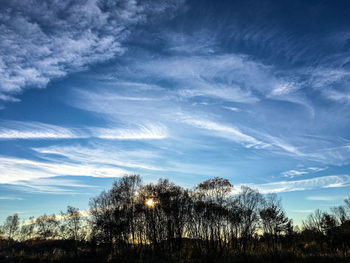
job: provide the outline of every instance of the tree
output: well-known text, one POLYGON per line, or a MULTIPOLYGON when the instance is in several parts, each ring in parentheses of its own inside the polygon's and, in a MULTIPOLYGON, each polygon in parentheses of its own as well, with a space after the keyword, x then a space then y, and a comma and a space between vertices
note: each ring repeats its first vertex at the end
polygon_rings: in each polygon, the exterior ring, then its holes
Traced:
POLYGON ((81 217, 81 213, 80 213, 78 208, 75 208, 71 206, 67 206, 67 210, 65 213, 61 212, 61 215, 65 224, 64 225, 65 238, 76 240, 80 240, 80 232, 82 224, 81 217))
POLYGON ((130 234, 133 244, 135 241, 135 200, 138 189, 141 184, 141 179, 139 175, 132 175, 128 176, 124 176, 119 180, 115 181, 111 190, 110 191, 110 196, 113 214, 114 228, 114 234, 116 238, 119 242, 127 243, 129 242, 130 234))
POLYGON ((321 210, 317 209, 314 213, 309 215, 305 221, 303 221, 303 228, 305 229, 312 230, 318 233, 319 234, 323 234, 322 223, 322 218, 323 214, 321 210))
POLYGON ((89 221, 91 228, 91 240, 98 242, 104 242, 112 245, 113 239, 113 215, 112 204, 109 193, 103 190, 100 195, 90 200, 89 204, 90 208, 90 214, 91 216, 89 221))
MULTIPOLYGON (((314 240, 317 245, 318 243, 318 247, 321 251, 323 248, 323 243, 327 238, 326 239, 326 234, 322 225, 323 223, 323 213, 321 210, 317 209, 314 213, 309 215, 305 221, 303 221, 303 230, 304 238, 306 242, 310 243, 314 240)), ((317 246, 314 247, 317 248, 317 246)))
POLYGON ((221 251, 223 243, 227 243, 227 236, 221 233, 225 233, 228 226, 227 223, 228 210, 227 209, 227 202, 228 198, 232 192, 233 186, 228 180, 223 178, 215 177, 216 178, 209 179, 199 184, 195 189, 200 193, 196 196, 200 198, 199 202, 203 202, 205 210, 203 215, 208 224, 203 230, 206 232, 206 236, 207 242, 211 243, 212 248, 215 249, 217 242, 221 251))
MULTIPOLYGON (((350 219, 350 215, 347 214, 347 206, 341 205, 340 206, 332 207, 331 210, 333 213, 335 217, 339 222, 341 224, 345 222, 350 219)), ((345 201, 347 201, 346 199, 345 201)))
POLYGON ((139 189, 141 185, 141 177, 138 175, 130 175, 128 176, 123 176, 120 180, 115 182, 110 192, 113 205, 116 214, 118 214, 119 220, 125 219, 124 225, 120 227, 125 227, 125 229, 121 230, 124 234, 124 241, 128 242, 129 234, 131 234, 132 243, 135 243, 135 200, 139 189))
POLYGON ((4 224, 2 228, 2 230, 9 241, 13 239, 15 239, 14 238, 18 232, 19 226, 19 217, 17 213, 15 214, 7 217, 4 224))
POLYGON ((257 229, 259 222, 259 211, 263 200, 261 194, 257 191, 245 186, 242 186, 241 191, 237 197, 237 203, 241 210, 241 216, 240 233, 241 245, 243 253, 245 253, 249 245, 250 240, 253 236, 257 229))
POLYGON ((31 217, 27 220, 22 222, 19 232, 19 237, 20 241, 24 241, 32 238, 34 234, 35 222, 34 217, 31 217))
POLYGON ((267 238, 269 245, 275 253, 277 248, 276 245, 279 237, 281 233, 286 233, 288 229, 289 229, 291 225, 291 221, 286 217, 285 213, 282 208, 280 199, 277 199, 277 195, 269 195, 265 201, 262 209, 260 212, 260 216, 264 232, 264 236, 267 238))
POLYGON ((43 214, 45 215, 39 216, 36 220, 36 228, 37 228, 36 232, 38 236, 39 237, 46 240, 46 239, 55 238, 58 234, 58 230, 59 222, 57 219, 55 214, 49 215, 43 214))
POLYGON ((120 245, 130 242, 130 236, 133 243, 135 242, 135 222, 136 220, 135 215, 136 207, 135 200, 141 184, 141 179, 139 175, 131 175, 129 176, 125 176, 115 181, 111 190, 107 192, 102 192, 98 197, 91 200, 90 203, 91 218, 90 223, 92 226, 92 235, 100 241, 111 243, 116 242, 120 245))
POLYGON ((182 238, 190 209, 190 202, 188 192, 181 187, 169 182, 166 178, 165 180, 159 180, 157 185, 154 186, 154 190, 155 196, 154 196, 158 203, 158 213, 163 219, 165 230, 165 236, 168 242, 169 249, 175 248, 180 249, 182 242, 182 238))
POLYGON ((228 219, 230 226, 230 232, 232 248, 237 250, 239 234, 240 226, 242 223, 242 218, 243 210, 241 206, 240 207, 238 198, 232 198, 229 200, 228 207, 228 219))

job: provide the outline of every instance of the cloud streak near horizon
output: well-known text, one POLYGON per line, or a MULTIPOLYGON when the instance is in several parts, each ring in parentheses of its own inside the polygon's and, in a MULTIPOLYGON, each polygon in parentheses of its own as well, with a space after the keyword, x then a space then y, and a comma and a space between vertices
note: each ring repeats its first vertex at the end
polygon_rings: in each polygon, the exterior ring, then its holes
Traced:
MULTIPOLYGON (((258 185, 250 184, 246 185, 254 189, 256 189, 260 192, 264 194, 275 193, 289 192, 311 190, 325 188, 331 188, 348 187, 350 184, 350 175, 331 175, 327 176, 317 177, 310 179, 299 180, 289 181, 282 181, 263 184, 258 185)), ((319 198, 321 199, 313 198, 307 200, 318 200, 322 201, 326 199, 319 198)))

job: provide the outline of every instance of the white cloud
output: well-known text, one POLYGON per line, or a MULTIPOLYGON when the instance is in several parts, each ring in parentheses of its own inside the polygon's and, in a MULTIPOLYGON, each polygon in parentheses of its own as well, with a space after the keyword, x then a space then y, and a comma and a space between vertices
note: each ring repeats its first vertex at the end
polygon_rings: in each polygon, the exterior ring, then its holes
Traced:
POLYGON ((268 134, 263 134, 263 136, 267 139, 271 141, 271 145, 272 144, 277 147, 283 149, 283 150, 296 156, 301 156, 305 157, 305 154, 301 152, 298 148, 290 144, 279 138, 272 136, 268 134))
POLYGON ((168 137, 167 129, 163 126, 157 125, 147 125, 143 126, 140 126, 135 129, 116 129, 100 128, 96 128, 91 130, 94 137, 105 139, 131 140, 160 139, 164 139, 168 137))
POLYGON ((12 196, 0 196, 0 200, 23 200, 23 198, 12 196))
POLYGON ((36 161, 20 158, 0 157, 0 183, 5 184, 17 184, 21 181, 29 181, 34 182, 39 179, 46 178, 68 175, 73 176, 107 177, 118 177, 129 173, 127 170, 107 165, 92 165, 84 163, 73 163, 67 162, 65 163, 61 161, 51 162, 36 161))
POLYGON ((251 92, 242 90, 236 85, 232 85, 232 87, 228 87, 223 85, 217 84, 216 83, 215 88, 209 84, 207 88, 203 87, 208 84, 203 84, 201 89, 190 89, 180 90, 179 93, 182 97, 208 97, 222 99, 228 101, 246 103, 251 103, 256 102, 259 100, 253 96, 251 92))
POLYGON ((118 127, 114 128, 96 128, 98 127, 81 129, 75 128, 67 128, 59 126, 36 122, 3 121, 2 124, 3 128, 0 128, 0 140, 23 139, 67 139, 90 138, 92 137, 97 138, 113 140, 140 140, 163 139, 168 137, 167 127, 160 125, 150 124, 134 126, 133 128, 122 128, 118 127))
POLYGON ((286 192, 299 191, 315 189, 334 187, 345 187, 350 185, 350 175, 330 175, 328 176, 318 177, 310 179, 299 180, 291 181, 282 181, 263 184, 248 184, 251 188, 257 189, 262 193, 266 194, 267 193, 273 193, 286 192))
POLYGON ((138 150, 120 150, 118 146, 114 146, 107 144, 95 144, 88 146, 81 146, 77 145, 71 146, 52 146, 44 148, 33 148, 39 155, 39 157, 49 161, 53 161, 57 160, 57 157, 65 157, 69 162, 78 163, 88 163, 92 165, 105 165, 121 167, 134 172, 134 173, 139 171, 142 175, 160 172, 175 172, 188 175, 191 174, 211 176, 219 172, 224 172, 225 169, 208 165, 190 162, 182 159, 173 158, 170 160, 166 158, 166 154, 162 150, 157 148, 152 151, 138 150))
POLYGON ((240 55, 234 54, 217 55, 211 54, 212 55, 190 56, 175 56, 165 59, 151 60, 147 62, 139 63, 135 65, 135 72, 127 72, 139 78, 146 78, 151 76, 155 79, 171 81, 178 90, 178 94, 186 98, 191 97, 199 96, 215 98, 228 101, 244 103, 253 103, 261 100, 251 91, 258 90, 262 93, 264 93, 275 88, 281 81, 272 74, 269 67, 240 55))
POLYGON ((328 168, 314 167, 309 167, 305 168, 296 170, 289 170, 282 173, 282 176, 289 178, 293 178, 300 175, 304 175, 306 174, 319 172, 324 170, 328 168))
POLYGON ((30 1, 13 0, 2 4, 0 16, 1 25, 0 30, 1 41, 0 48, 1 55, 0 62, 0 99, 14 101, 18 100, 12 96, 20 93, 26 88, 43 88, 51 79, 64 76, 69 73, 81 70, 92 64, 105 61, 124 52, 123 41, 131 34, 133 26, 146 22, 147 18, 164 13, 173 13, 182 4, 182 0, 169 2, 124 0, 118 1, 98 1, 94 0, 72 1, 65 0, 44 2, 38 0, 30 1))
POLYGON ((238 108, 234 107, 230 107, 224 106, 226 107, 222 107, 224 108, 231 111, 237 112, 242 111, 238 108))
POLYGON ((264 148, 270 146, 262 142, 253 137, 243 133, 237 128, 232 126, 228 126, 214 122, 209 120, 199 119, 194 118, 189 116, 182 117, 183 122, 189 125, 202 129, 210 131, 215 133, 214 135, 228 139, 236 142, 244 144, 248 148, 264 148))
POLYGON ((154 165, 160 157, 157 152, 141 150, 120 150, 118 146, 114 146, 108 143, 103 144, 99 143, 88 146, 72 145, 74 146, 55 146, 36 148, 31 148, 37 153, 32 157, 41 158, 38 160, 0 156, 0 184, 6 184, 10 187, 23 191, 49 193, 57 194, 74 193, 81 193, 81 190, 77 191, 78 188, 93 187, 90 185, 82 184, 75 180, 62 178, 62 176, 80 176, 104 178, 114 178, 122 176, 142 170, 144 174, 150 171, 162 171, 164 168, 154 165))
POLYGON ((283 172, 282 174, 284 177, 293 178, 296 176, 301 175, 308 174, 308 172, 306 171, 292 170, 288 170, 290 171, 283 172))
POLYGON ((78 190, 82 188, 89 189, 96 187, 92 185, 82 184, 76 180, 68 179, 64 179, 57 177, 54 178, 38 178, 34 180, 21 180, 16 182, 9 185, 11 189, 22 191, 34 193, 57 194, 85 194, 87 193, 78 190))
POLYGON ((291 210, 291 212, 300 213, 304 214, 305 213, 309 214, 310 213, 314 212, 314 210, 310 209, 298 209, 296 210, 291 210))
POLYGON ((288 94, 298 89, 297 88, 293 83, 292 83, 286 82, 278 85, 271 91, 270 95, 273 96, 279 96, 288 94))
POLYGON ((2 122, 2 126, 6 126, 1 128, 0 129, 0 139, 42 139, 67 139, 80 138, 86 136, 80 131, 72 129, 64 128, 59 126, 47 124, 36 122, 28 122, 10 121, 2 122))
POLYGON ((135 151, 129 151, 117 150, 109 144, 107 145, 100 145, 96 146, 84 147, 78 145, 72 146, 53 146, 45 148, 34 148, 35 151, 40 154, 40 157, 50 161, 54 161, 56 157, 52 155, 57 155, 62 156, 66 158, 71 162, 76 163, 88 163, 96 165, 107 165, 148 170, 159 171, 163 170, 163 168, 152 165, 153 160, 159 158, 157 154, 153 152, 143 150, 135 151))
MULTIPOLYGON (((73 105, 83 109, 100 113, 106 118, 113 121, 122 121, 130 124, 141 121, 144 123, 154 123, 160 122, 171 128, 171 136, 174 137, 184 129, 184 123, 207 131, 211 135, 224 138, 241 144, 248 148, 263 148, 269 150, 274 150, 278 149, 288 153, 293 156, 303 157, 307 156, 295 146, 280 138, 270 135, 265 132, 259 132, 254 129, 239 128, 230 121, 226 120, 222 123, 211 120, 217 118, 212 113, 204 112, 194 114, 183 99, 178 99, 171 90, 165 89, 160 89, 156 87, 158 96, 164 100, 141 101, 137 100, 119 100, 119 94, 124 89, 113 89, 113 91, 86 91, 80 90, 76 91, 79 99, 73 105)), ((137 85, 126 89, 132 94, 143 95, 142 98, 154 98, 154 87, 150 88, 139 87, 137 85)), ((198 133, 194 129, 190 132, 186 131, 186 136, 191 136, 198 133)), ((238 111, 234 107, 232 110, 238 111)), ((238 125, 241 121, 237 120, 238 125)), ((161 138, 164 136, 155 136, 161 138)), ((119 137, 118 133, 115 137, 119 137)))
POLYGON ((327 90, 329 91, 324 91, 325 96, 330 99, 335 101, 349 103, 350 101, 350 92, 348 91, 343 91, 331 90, 327 90))
MULTIPOLYGON (((346 141, 341 143, 343 144, 339 146, 329 147, 321 147, 313 152, 310 156, 312 158, 317 161, 321 163, 327 164, 338 165, 345 165, 350 163, 350 152, 349 143, 350 142, 346 141)), ((340 144, 335 142, 335 146, 340 144)))
POLYGON ((306 198, 307 200, 318 201, 329 201, 342 200, 346 198, 346 196, 337 196, 331 195, 333 196, 309 196, 306 198))

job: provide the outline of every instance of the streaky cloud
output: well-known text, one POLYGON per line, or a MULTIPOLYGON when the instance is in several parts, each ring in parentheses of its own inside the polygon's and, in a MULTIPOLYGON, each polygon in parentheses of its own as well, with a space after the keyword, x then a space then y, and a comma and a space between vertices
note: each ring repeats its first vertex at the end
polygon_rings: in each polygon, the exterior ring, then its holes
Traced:
POLYGON ((149 124, 141 125, 131 128, 123 128, 119 127, 113 128, 99 128, 95 127, 87 128, 68 128, 60 126, 37 122, 9 121, 3 121, 0 130, 0 140, 6 140, 21 139, 28 140, 51 139, 59 140, 62 139, 72 139, 95 138, 114 140, 140 140, 163 139, 168 138, 168 133, 166 127, 163 125, 149 124))
POLYGON ((350 185, 350 175, 345 174, 343 175, 332 175, 320 177, 317 177, 309 179, 289 181, 281 181, 262 184, 246 184, 250 187, 259 190, 262 194, 275 193, 301 191, 316 189, 327 188, 331 188, 346 187, 350 185))
POLYGON ((283 177, 292 178, 302 175, 304 175, 312 173, 316 173, 327 169, 327 167, 308 167, 306 168, 298 169, 294 169, 286 171, 281 173, 283 177))
POLYGON ((56 125, 52 125, 38 122, 31 122, 9 121, 3 121, 2 124, 3 127, 0 128, 0 140, 23 139, 70 139, 86 137, 86 135, 82 132, 77 129, 72 129, 61 127, 56 125))
POLYGON ((0 200, 22 200, 24 199, 19 197, 13 196, 0 196, 0 200))
POLYGON ((147 125, 143 126, 140 126, 135 129, 119 129, 97 128, 91 129, 93 136, 98 138, 105 139, 129 140, 143 140, 148 139, 146 140, 159 139, 164 139, 168 137, 167 129, 163 126, 157 125, 147 125))
POLYGON ((336 195, 338 196, 307 196, 306 200, 317 201, 329 201, 342 200, 346 198, 346 196, 342 196, 336 195))
POLYGON ((215 135, 240 143, 244 144, 248 148, 265 148, 269 146, 253 137, 243 133, 236 127, 223 125, 209 120, 201 119, 197 119, 190 116, 184 116, 182 119, 183 122, 194 127, 210 131, 215 132, 215 135))
POLYGON ((35 193, 61 195, 65 195, 69 194, 71 195, 82 194, 86 194, 86 192, 82 192, 81 189, 85 189, 85 191, 90 189, 90 190, 96 186, 81 183, 76 180, 70 179, 64 179, 57 177, 53 178, 38 178, 35 180, 21 180, 14 183, 8 184, 6 185, 11 189, 23 192, 31 193, 35 193))
POLYGON ((38 161, 21 158, 7 157, 0 157, 0 171, 1 175, 0 182, 2 184, 16 184, 22 181, 35 181, 39 179, 61 176, 80 176, 101 177, 103 178, 108 177, 112 178, 121 176, 127 174, 127 170, 118 167, 106 165, 92 165, 84 163, 62 162, 63 161, 50 162, 38 161))
POLYGON ((141 150, 136 151, 115 149, 115 147, 112 147, 108 144, 102 144, 87 146, 74 145, 68 146, 55 146, 36 148, 32 148, 35 152, 39 153, 39 157, 49 161, 54 161, 56 156, 62 156, 66 158, 71 162, 76 163, 88 163, 102 166, 105 165, 113 165, 121 167, 158 171, 162 171, 164 168, 152 165, 154 159, 158 159, 159 157, 157 153, 149 151, 141 150))

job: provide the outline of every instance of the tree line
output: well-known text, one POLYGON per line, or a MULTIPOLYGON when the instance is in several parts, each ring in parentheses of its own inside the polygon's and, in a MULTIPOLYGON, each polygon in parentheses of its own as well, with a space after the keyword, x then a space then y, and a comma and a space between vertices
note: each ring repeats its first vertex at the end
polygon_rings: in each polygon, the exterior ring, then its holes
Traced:
POLYGON ((298 257, 317 256, 348 259, 350 247, 350 198, 346 199, 344 205, 332 208, 330 212, 324 212, 317 210, 306 219, 301 227, 293 226, 292 220, 287 217, 280 200, 275 194, 263 195, 256 190, 244 186, 233 194, 233 186, 228 180, 216 177, 202 182, 193 189, 187 189, 161 178, 156 184, 143 184, 140 175, 129 175, 116 180, 111 189, 90 200, 89 215, 83 214, 76 208, 70 206, 58 215, 44 215, 21 222, 17 214, 8 217, 1 228, 1 247, 10 247, 19 243, 32 244, 45 241, 70 241, 75 251, 89 251, 99 249, 105 253, 116 257, 126 251, 132 251, 140 256, 142 253, 178 255, 192 259, 216 257, 225 258, 265 255, 272 257, 278 257, 286 253, 298 257))

